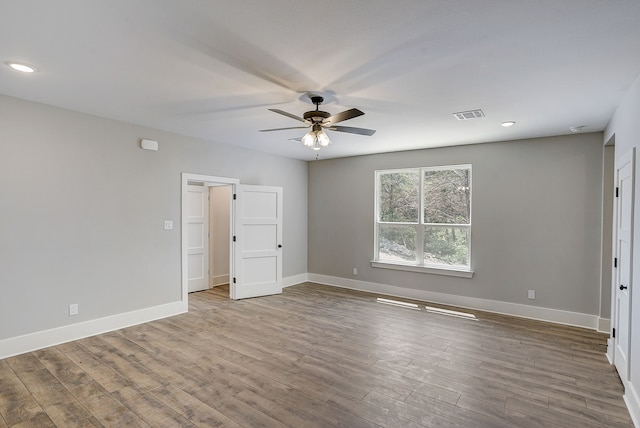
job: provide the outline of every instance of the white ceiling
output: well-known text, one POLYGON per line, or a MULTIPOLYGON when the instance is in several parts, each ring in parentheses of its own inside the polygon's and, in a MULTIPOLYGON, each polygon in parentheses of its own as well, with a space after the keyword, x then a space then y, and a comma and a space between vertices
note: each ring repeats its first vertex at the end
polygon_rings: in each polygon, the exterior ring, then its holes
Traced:
POLYGON ((298 159, 313 160, 317 153, 287 139, 303 136, 304 130, 258 133, 258 129, 296 126, 300 123, 266 109, 277 108, 299 115, 313 107, 304 95, 309 91, 325 95, 324 110, 334 113, 356 106, 367 114, 340 124, 378 130, 374 137, 328 132, 334 144, 318 153, 323 158, 564 134, 573 126, 584 126, 584 132, 602 131, 640 69, 640 0, 251 0, 42 0, 0 1, 0 93, 101 116, 298 159), (31 75, 19 74, 2 63, 19 60, 37 66, 40 71, 31 75), (470 121, 457 121, 451 113, 481 108, 487 117, 470 121), (514 119, 517 125, 504 129, 499 123, 514 119))

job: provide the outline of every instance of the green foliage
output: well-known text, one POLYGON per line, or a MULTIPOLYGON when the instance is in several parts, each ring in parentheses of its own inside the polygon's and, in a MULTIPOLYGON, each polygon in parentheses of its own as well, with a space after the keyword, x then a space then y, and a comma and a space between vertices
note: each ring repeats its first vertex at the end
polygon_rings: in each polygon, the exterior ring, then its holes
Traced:
POLYGON ((416 261, 416 230, 414 226, 381 225, 379 231, 379 253, 382 258, 395 260, 416 261))
POLYGON ((469 169, 450 169, 448 170, 428 170, 424 172, 424 223, 465 224, 470 224, 470 190, 469 169))
POLYGON ((469 261, 468 247, 469 239, 469 232, 467 228, 451 227, 440 227, 426 226, 424 234, 424 258, 426 263, 454 265, 468 265, 469 261))
POLYGON ((412 222, 417 223, 419 215, 419 177, 418 170, 413 171, 393 173, 385 173, 380 175, 379 194, 379 220, 386 222, 412 222))

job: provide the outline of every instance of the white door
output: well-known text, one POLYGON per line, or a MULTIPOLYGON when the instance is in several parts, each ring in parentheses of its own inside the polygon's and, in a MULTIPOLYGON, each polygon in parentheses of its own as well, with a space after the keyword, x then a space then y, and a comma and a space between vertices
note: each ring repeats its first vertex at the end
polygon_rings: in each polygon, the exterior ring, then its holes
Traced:
POLYGON ((631 334, 630 327, 631 316, 630 311, 630 295, 632 287, 631 281, 632 275, 632 245, 634 198, 634 151, 619 159, 616 169, 616 184, 617 188, 616 211, 616 249, 617 267, 615 271, 614 294, 614 321, 613 326, 615 330, 614 347, 615 345, 614 362, 621 378, 625 384, 628 377, 628 361, 631 334))
POLYGON ((208 289, 209 277, 208 235, 209 231, 208 221, 209 217, 209 192, 208 187, 201 185, 188 185, 187 189, 186 206, 187 262, 188 293, 208 289))
POLYGON ((282 293, 282 187, 276 187, 242 185, 235 185, 236 194, 234 214, 234 269, 230 292, 232 299, 238 299, 282 293))

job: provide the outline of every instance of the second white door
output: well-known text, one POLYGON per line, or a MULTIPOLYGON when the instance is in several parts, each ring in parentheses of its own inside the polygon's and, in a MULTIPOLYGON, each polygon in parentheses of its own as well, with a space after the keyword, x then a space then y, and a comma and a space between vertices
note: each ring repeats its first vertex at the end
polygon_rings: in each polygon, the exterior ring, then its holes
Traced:
POLYGON ((201 185, 188 185, 186 201, 187 266, 188 292, 201 291, 209 288, 209 239, 208 241, 209 227, 208 223, 209 217, 209 191, 207 186, 201 185))

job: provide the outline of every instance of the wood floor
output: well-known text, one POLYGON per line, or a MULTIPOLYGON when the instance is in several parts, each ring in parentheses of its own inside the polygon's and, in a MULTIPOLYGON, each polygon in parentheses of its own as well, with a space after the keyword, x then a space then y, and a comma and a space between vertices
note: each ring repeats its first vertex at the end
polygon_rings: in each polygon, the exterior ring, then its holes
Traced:
POLYGON ((418 310, 376 302, 375 295, 307 283, 285 289, 282 295, 232 302, 216 290, 189 295, 190 313, 76 341, 0 361, 0 427, 90 427, 95 426, 144 427, 377 427, 633 427, 622 399, 622 385, 604 356, 606 336, 592 331, 478 312, 476 320, 428 312, 422 303, 418 310))

